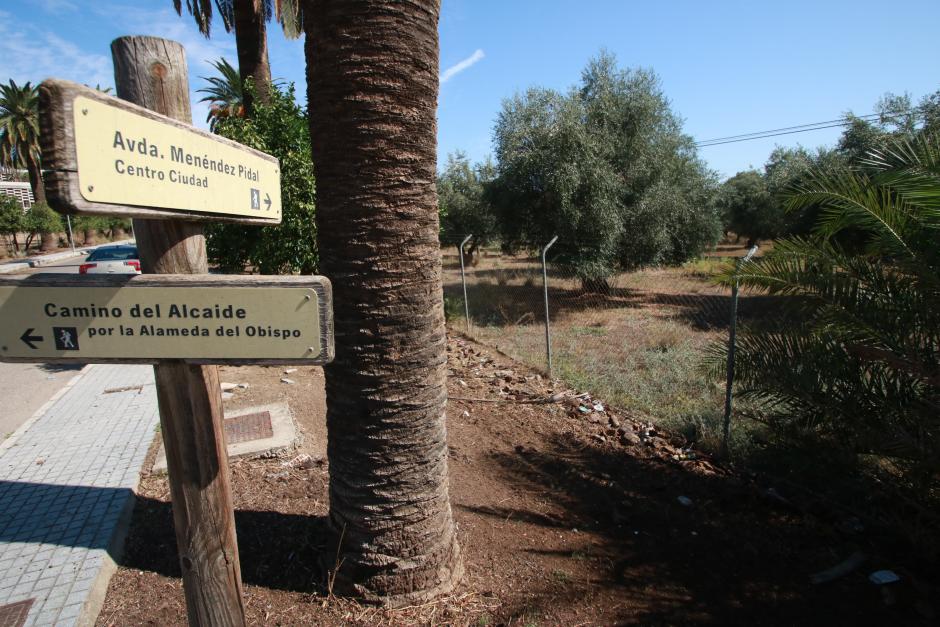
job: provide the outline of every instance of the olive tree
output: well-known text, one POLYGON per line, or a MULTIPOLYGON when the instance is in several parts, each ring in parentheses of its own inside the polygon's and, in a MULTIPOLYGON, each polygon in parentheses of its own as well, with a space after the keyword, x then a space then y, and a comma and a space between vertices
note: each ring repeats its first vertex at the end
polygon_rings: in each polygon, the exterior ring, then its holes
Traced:
POLYGON ((673 111, 654 72, 644 69, 619 69, 613 56, 604 52, 587 64, 579 85, 566 93, 535 87, 506 100, 495 125, 494 142, 498 165, 491 192, 504 243, 510 247, 538 248, 556 235, 563 235, 553 250, 554 260, 570 268, 588 288, 603 287, 608 276, 620 269, 682 261, 698 254, 718 239, 720 222, 711 200, 716 180, 697 156, 693 140, 682 132, 682 121, 673 111))
POLYGON ((472 166, 464 153, 458 151, 448 156, 447 162, 443 171, 437 178, 437 188, 441 227, 441 241, 459 246, 465 236, 473 235, 466 250, 471 260, 478 248, 491 242, 497 236, 497 222, 486 192, 486 187, 495 176, 495 167, 490 160, 472 166))

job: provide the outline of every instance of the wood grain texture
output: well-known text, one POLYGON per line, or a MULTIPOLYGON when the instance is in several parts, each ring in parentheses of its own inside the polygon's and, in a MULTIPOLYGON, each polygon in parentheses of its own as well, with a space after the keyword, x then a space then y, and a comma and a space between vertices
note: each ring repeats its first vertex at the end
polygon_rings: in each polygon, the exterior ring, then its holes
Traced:
MULTIPOLYGON (((182 571, 189 623, 195 626, 242 626, 246 623, 226 446, 222 424, 223 415, 217 366, 198 366, 177 362, 154 365, 163 436, 166 453, 178 552, 182 571)), ((117 95, 189 125, 191 121, 185 51, 180 44, 151 37, 122 37, 112 43, 117 95)), ((207 274, 204 234, 200 225, 176 221, 134 220, 143 272, 163 274, 207 274)))
MULTIPOLYGON (((74 101, 80 96, 128 111, 146 118, 210 138, 215 142, 229 146, 270 162, 278 163, 276 158, 230 140, 195 128, 190 124, 155 112, 80 84, 58 79, 49 79, 40 83, 40 141, 43 157, 43 177, 46 196, 51 206, 59 212, 68 214, 111 215, 150 219, 167 219, 204 222, 208 221, 263 225, 277 224, 275 220, 192 211, 188 212, 140 206, 92 202, 84 199, 79 186, 77 155, 75 142, 74 101)), ((124 86, 131 94, 150 95, 163 106, 166 96, 157 92, 151 82, 163 72, 158 70, 149 74, 144 73, 126 81, 124 86)), ((184 107, 180 104, 170 108, 186 115, 185 119, 190 120, 188 100, 184 107)), ((165 66, 159 59, 153 62, 154 67, 165 66)), ((122 52, 129 45, 121 43, 122 52)), ((145 40, 156 39, 141 37, 145 40)))
MULTIPOLYGON (((14 276, 0 276, 0 287, 73 288, 113 288, 128 287, 158 289, 170 287, 212 288, 227 287, 290 288, 304 288, 313 290, 317 294, 319 306, 319 321, 321 354, 311 359, 278 360, 274 359, 180 359, 185 364, 253 365, 323 365, 332 361, 335 356, 335 345, 333 331, 333 320, 332 285, 326 277, 316 276, 230 275, 74 275, 51 273, 43 273, 34 275, 14 276)), ((99 363, 156 364, 164 360, 155 359, 63 358, 42 358, 44 363, 76 364, 99 363)), ((2 361, 13 363, 36 363, 37 359, 6 357, 2 361)))

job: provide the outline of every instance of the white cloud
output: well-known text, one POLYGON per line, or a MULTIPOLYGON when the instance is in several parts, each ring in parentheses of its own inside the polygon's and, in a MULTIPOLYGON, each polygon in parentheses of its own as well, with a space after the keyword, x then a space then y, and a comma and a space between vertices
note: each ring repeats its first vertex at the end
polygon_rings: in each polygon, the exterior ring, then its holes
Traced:
POLYGON ((199 77, 215 72, 210 63, 225 55, 237 67, 236 53, 233 35, 225 32, 221 19, 215 14, 212 27, 212 39, 207 39, 198 31, 192 18, 184 11, 182 16, 178 16, 167 1, 165 7, 154 9, 147 9, 134 5, 112 5, 95 7, 99 14, 104 18, 111 19, 117 26, 128 34, 146 34, 175 41, 183 45, 186 51, 191 82, 199 81, 199 77))
POLYGON ((473 54, 448 68, 440 74, 440 83, 443 84, 459 73, 467 69, 483 59, 485 55, 482 49, 477 49, 473 54))
POLYGON ((53 76, 93 85, 109 85, 113 83, 110 59, 103 55, 87 51, 49 31, 44 31, 32 26, 19 23, 8 14, 0 12, 0 77, 11 78, 20 84, 30 80, 35 83, 53 76))
POLYGON ((206 128, 207 104, 198 102, 203 95, 196 92, 205 84, 201 77, 216 75, 211 63, 224 56, 237 68, 237 55, 233 35, 225 32, 221 19, 213 19, 212 38, 208 39, 199 32, 191 16, 184 11, 182 16, 177 15, 168 1, 164 7, 151 9, 133 5, 96 5, 95 10, 102 19, 109 19, 126 34, 147 34, 178 42, 186 49, 191 96, 193 124, 198 127, 206 128))

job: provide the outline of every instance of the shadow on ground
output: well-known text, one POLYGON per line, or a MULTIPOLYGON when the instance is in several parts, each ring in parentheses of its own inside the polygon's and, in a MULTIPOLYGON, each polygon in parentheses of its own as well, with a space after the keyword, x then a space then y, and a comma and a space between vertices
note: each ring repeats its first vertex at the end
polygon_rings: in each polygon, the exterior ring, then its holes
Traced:
MULTIPOLYGON (((726 330, 730 324, 731 298, 729 294, 674 293, 643 289, 613 287, 603 292, 587 292, 580 289, 549 286, 549 307, 552 320, 576 319, 599 311, 625 309, 647 309, 659 316, 681 321, 697 330, 726 330)), ((471 317, 475 325, 499 327, 525 323, 540 323, 544 315, 544 293, 540 281, 526 285, 508 284, 500 285, 494 281, 467 283, 467 298, 471 317)), ((763 320, 774 326, 781 315, 781 297, 743 294, 739 297, 738 318, 740 324, 755 324, 763 320)), ((443 286, 446 297, 462 304, 463 294, 461 283, 450 283, 443 286)))
MULTIPOLYGON (((517 452, 493 455, 507 481, 525 484, 529 490, 553 501, 565 520, 515 506, 462 508, 495 521, 511 518, 549 529, 578 528, 601 541, 585 541, 584 553, 607 567, 603 575, 562 592, 574 599, 583 594, 598 594, 622 602, 616 617, 617 624, 749 625, 930 624, 915 604, 923 602, 923 590, 912 589, 910 581, 895 591, 900 600, 888 607, 877 588, 867 581, 868 572, 893 565, 879 557, 863 536, 844 535, 822 520, 767 498, 740 479, 713 473, 693 472, 655 458, 639 458, 614 448, 587 446, 575 436, 560 434, 552 437, 544 450, 517 446, 517 452), (833 566, 858 549, 871 556, 863 569, 825 585, 811 585, 809 575, 833 566), (692 500, 690 506, 680 503, 679 496, 692 500)), ((560 602, 558 589, 545 590, 544 594, 512 611, 513 617, 533 616, 560 602)), ((550 555, 555 551, 549 547, 530 549, 532 554, 550 555)))
MULTIPOLYGON (((324 579, 319 566, 319 556, 325 550, 326 518, 318 516, 308 516, 267 511, 253 511, 235 510, 236 530, 243 583, 267 588, 308 593, 321 590, 324 579)), ((138 495, 129 539, 121 565, 131 569, 151 571, 167 577, 180 578, 181 574, 177 554, 174 526, 170 503, 138 495)))

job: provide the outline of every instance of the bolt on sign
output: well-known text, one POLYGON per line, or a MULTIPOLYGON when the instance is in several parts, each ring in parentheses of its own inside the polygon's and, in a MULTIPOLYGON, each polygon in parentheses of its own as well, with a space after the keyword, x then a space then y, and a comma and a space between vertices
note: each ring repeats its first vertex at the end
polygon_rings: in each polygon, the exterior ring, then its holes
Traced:
POLYGON ((22 277, 0 278, 0 361, 67 363, 156 363, 166 359, 208 364, 290 363, 323 364, 331 361, 334 353, 330 280, 316 276, 224 276, 202 275, 77 276, 45 274, 22 277))
POLYGON ((280 169, 276 158, 87 87, 51 78, 40 85, 40 126, 46 189, 52 206, 65 213, 88 214, 112 214, 131 217, 212 220, 259 224, 279 224, 281 220, 280 169))

